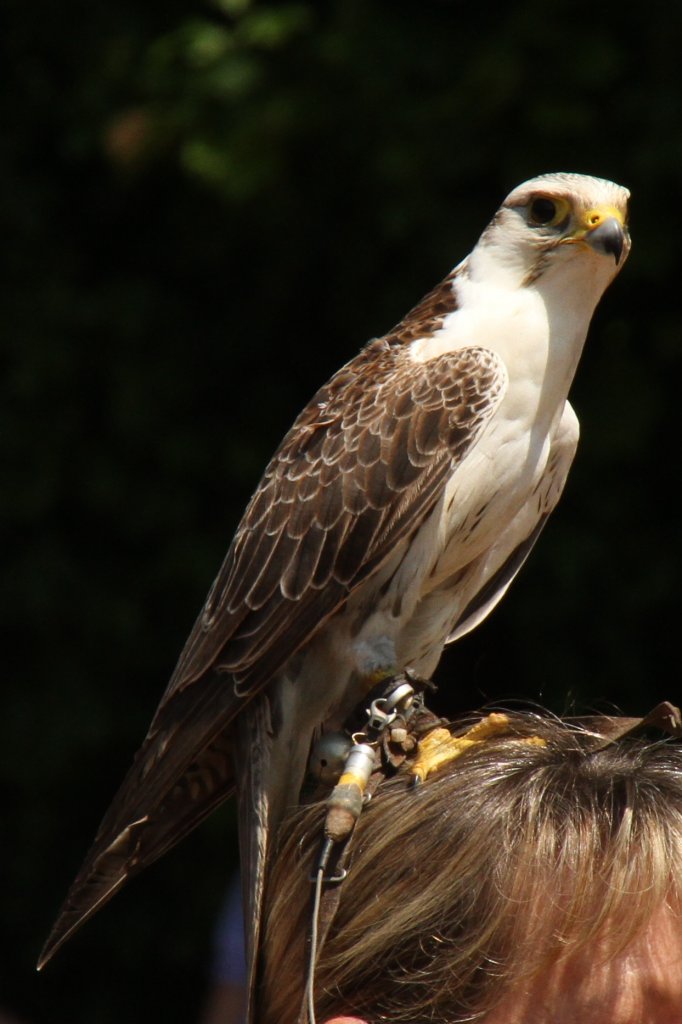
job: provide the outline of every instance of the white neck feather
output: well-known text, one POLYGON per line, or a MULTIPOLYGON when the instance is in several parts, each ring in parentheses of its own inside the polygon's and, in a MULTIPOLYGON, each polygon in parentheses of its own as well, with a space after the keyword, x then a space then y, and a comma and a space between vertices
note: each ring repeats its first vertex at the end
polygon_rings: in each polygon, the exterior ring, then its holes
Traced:
POLYGON ((480 346, 492 349, 502 357, 507 368, 511 390, 517 383, 524 392, 524 401, 529 400, 528 388, 532 389, 536 414, 543 407, 550 418, 563 406, 576 370, 594 309, 613 274, 607 261, 596 254, 557 252, 534 282, 523 286, 521 272, 528 274, 528 261, 522 268, 516 261, 502 258, 499 247, 488 245, 482 240, 460 269, 453 281, 459 307, 446 317, 440 329, 431 336, 412 342, 411 358, 423 362, 459 348, 480 346))

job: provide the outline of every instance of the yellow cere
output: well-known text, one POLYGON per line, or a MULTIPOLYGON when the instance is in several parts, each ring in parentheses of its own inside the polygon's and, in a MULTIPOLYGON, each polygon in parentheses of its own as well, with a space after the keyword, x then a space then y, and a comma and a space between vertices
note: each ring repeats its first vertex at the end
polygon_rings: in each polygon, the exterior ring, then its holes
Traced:
POLYGON ((580 217, 581 226, 586 231, 592 230, 596 228, 607 220, 612 218, 617 220, 622 225, 624 225, 624 217, 622 211, 613 206, 603 206, 585 211, 580 217))

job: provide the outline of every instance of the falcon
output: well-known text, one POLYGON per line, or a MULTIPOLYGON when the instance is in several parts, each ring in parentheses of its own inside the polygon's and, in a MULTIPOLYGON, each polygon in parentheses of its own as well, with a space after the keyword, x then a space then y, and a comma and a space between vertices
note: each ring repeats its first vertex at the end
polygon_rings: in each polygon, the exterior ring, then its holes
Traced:
POLYGON ((351 710, 381 678, 408 669, 428 678, 447 644, 473 629, 503 597, 560 497, 578 440, 578 421, 567 399, 594 308, 628 256, 627 190, 607 180, 559 172, 532 179, 510 192, 471 253, 388 334, 371 342, 314 395, 279 446, 251 500, 133 764, 102 823, 44 949, 40 965, 124 883, 176 843, 237 789, 251 975, 259 943, 260 911, 269 846, 286 809, 298 801, 312 742, 322 732, 339 728, 351 710))

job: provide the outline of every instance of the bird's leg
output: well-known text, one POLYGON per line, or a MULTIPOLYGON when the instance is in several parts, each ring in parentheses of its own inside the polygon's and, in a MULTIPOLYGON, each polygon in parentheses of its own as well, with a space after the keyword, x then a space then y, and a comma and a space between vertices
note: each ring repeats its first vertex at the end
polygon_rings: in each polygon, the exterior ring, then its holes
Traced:
MULTIPOLYGON (((507 735, 514 730, 509 716, 503 713, 491 713, 474 725, 462 735, 454 736, 448 728, 436 728, 429 732, 419 741, 418 754, 411 766, 411 770, 415 784, 424 782, 429 773, 457 758, 467 750, 482 743, 491 738, 507 735)), ((537 736, 519 738, 522 743, 546 746, 546 741, 537 736)))
POLYGON ((371 689, 347 724, 345 733, 328 733, 319 738, 311 756, 311 763, 321 781, 337 780, 327 802, 323 839, 311 880, 314 884, 306 994, 298 1024, 315 1024, 314 989, 315 965, 339 903, 341 883, 346 875, 345 865, 354 829, 363 807, 386 774, 395 770, 417 746, 416 737, 438 724, 439 720, 424 707, 423 694, 426 689, 435 690, 434 684, 408 671, 386 674, 371 689))
MULTIPOLYGON (((336 783, 328 799, 324 830, 326 839, 339 844, 350 835, 368 796, 367 787, 375 774, 377 785, 381 777, 397 767, 415 748, 418 737, 441 722, 423 706, 423 689, 436 689, 432 681, 421 679, 409 670, 385 678, 372 688, 356 711, 347 724, 345 733, 323 735, 313 751, 310 764, 317 763, 320 777, 336 783), (337 771, 330 770, 330 757, 333 753, 336 759, 337 771)), ((329 846, 324 844, 318 866, 325 870, 329 857, 329 846)))
MULTIPOLYGON (((372 733, 382 731, 387 723, 379 717, 374 724, 371 717, 374 710, 391 714, 395 711, 403 717, 407 712, 411 719, 424 708, 424 697, 427 692, 436 692, 438 686, 431 680, 420 676, 409 667, 401 671, 387 669, 375 672, 367 678, 367 688, 364 696, 344 723, 344 730, 350 737, 358 734, 367 735, 368 727, 372 733)), ((372 734, 372 739, 378 738, 372 734)))

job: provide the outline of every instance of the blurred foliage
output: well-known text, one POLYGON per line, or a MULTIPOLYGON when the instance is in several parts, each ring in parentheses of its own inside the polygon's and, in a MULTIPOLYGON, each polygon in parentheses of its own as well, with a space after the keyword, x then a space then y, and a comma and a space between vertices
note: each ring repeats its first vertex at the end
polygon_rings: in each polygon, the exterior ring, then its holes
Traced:
POLYGON ((233 814, 228 808, 112 903, 38 979, 32 964, 66 887, 142 735, 259 472, 286 427, 316 387, 371 335, 383 333, 470 248, 501 198, 517 183, 543 170, 572 169, 614 178, 632 188, 634 255, 598 311, 573 394, 584 438, 564 500, 522 576, 493 618, 446 656, 440 674, 443 707, 451 711, 501 699, 538 701, 558 710, 616 705, 634 714, 678 692, 676 578, 682 554, 676 501, 681 333, 678 280, 682 125, 679 11, 667 4, 619 6, 523 0, 509 6, 406 0, 314 2, 73 0, 40 10, 9 0, 4 6, 0 213, 4 240, 2 440, 6 662, 3 696, 3 1001, 28 1022, 62 1024, 197 1020, 206 985, 210 928, 235 859, 233 814))

